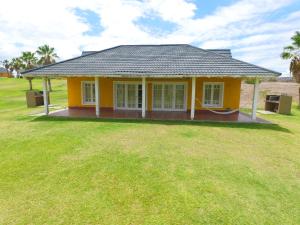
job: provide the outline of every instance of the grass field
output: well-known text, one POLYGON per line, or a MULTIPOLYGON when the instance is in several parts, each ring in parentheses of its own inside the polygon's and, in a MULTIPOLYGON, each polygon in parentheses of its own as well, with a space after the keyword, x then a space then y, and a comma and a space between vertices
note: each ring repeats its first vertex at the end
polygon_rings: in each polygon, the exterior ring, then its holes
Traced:
MULTIPOLYGON (((66 119, 28 116, 43 110, 42 108, 26 109, 24 93, 28 86, 26 80, 6 79, 0 80, 0 224, 192 224, 300 224, 300 110, 294 107, 292 116, 268 115, 263 117, 276 123, 277 125, 171 122, 150 122, 123 120, 66 119)), ((54 91, 51 98, 53 104, 66 105, 65 83, 61 80, 53 82, 54 91)), ((34 81, 35 88, 41 88, 41 81, 34 81)))

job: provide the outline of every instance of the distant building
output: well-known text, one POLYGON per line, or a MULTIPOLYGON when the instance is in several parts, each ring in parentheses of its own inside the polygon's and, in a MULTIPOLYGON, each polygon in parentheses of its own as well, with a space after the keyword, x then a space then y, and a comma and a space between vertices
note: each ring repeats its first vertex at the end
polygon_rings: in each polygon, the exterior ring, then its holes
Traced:
POLYGON ((2 67, 0 67, 0 77, 10 77, 8 78, 13 77, 11 73, 8 73, 6 69, 2 67))

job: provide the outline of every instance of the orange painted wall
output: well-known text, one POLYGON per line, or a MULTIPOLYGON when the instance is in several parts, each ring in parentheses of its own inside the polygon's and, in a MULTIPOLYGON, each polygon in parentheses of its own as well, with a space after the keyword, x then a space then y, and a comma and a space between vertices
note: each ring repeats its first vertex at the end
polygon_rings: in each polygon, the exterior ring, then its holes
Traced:
POLYGON ((7 72, 2 72, 4 73, 0 72, 0 77, 5 77, 9 78, 14 77, 10 74, 7 74, 7 72))
MULTIPOLYGON (((203 90, 203 82, 224 82, 224 98, 223 109, 229 108, 231 109, 235 109, 239 108, 240 97, 241 83, 241 78, 196 78, 196 99, 198 99, 196 102, 196 110, 204 109, 201 106, 203 90)), ((100 101, 101 107, 109 108, 113 108, 113 81, 141 81, 141 79, 113 78, 99 78, 100 86, 100 101)), ((81 82, 83 81, 94 80, 94 78, 88 78, 79 77, 75 78, 67 78, 68 94, 68 103, 69 107, 90 107, 93 105, 82 105, 81 98, 81 82)), ((187 92, 187 109, 190 110, 191 100, 191 78, 171 79, 161 79, 147 78, 147 82, 146 86, 147 90, 147 110, 151 110, 152 106, 152 82, 157 82, 161 81, 166 82, 187 82, 188 89, 187 92)))

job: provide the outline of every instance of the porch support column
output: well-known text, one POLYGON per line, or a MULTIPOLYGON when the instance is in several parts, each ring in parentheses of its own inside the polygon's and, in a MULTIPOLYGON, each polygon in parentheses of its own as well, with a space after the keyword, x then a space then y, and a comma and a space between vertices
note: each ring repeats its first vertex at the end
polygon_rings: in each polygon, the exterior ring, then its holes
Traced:
POLYGON ((142 118, 145 118, 146 114, 146 79, 144 76, 142 79, 142 118))
POLYGON ((44 105, 44 109, 45 115, 48 115, 49 113, 48 102, 48 98, 47 83, 47 78, 43 78, 43 95, 44 105))
POLYGON ((256 120, 256 114, 257 106, 259 91, 259 82, 258 78, 255 79, 254 88, 253 95, 252 110, 252 114, 251 116, 252 120, 256 120))
POLYGON ((100 100, 99 95, 99 78, 97 77, 95 77, 95 106, 96 116, 99 117, 100 115, 100 107, 99 98, 100 100))
POLYGON ((192 77, 192 88, 191 103, 191 120, 195 119, 194 118, 195 112, 195 99, 196 83, 196 77, 192 77))

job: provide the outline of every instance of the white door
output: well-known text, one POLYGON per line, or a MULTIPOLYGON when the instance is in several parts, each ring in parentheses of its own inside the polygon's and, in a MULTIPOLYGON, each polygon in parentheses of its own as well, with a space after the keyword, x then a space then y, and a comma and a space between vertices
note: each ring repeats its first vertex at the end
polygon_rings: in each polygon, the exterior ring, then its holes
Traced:
POLYGON ((153 110, 178 111, 186 111, 186 84, 184 83, 154 83, 153 86, 153 110))
POLYGON ((142 85, 138 83, 116 83, 115 86, 114 93, 115 104, 114 104, 116 109, 131 109, 140 110, 142 107, 142 85))

